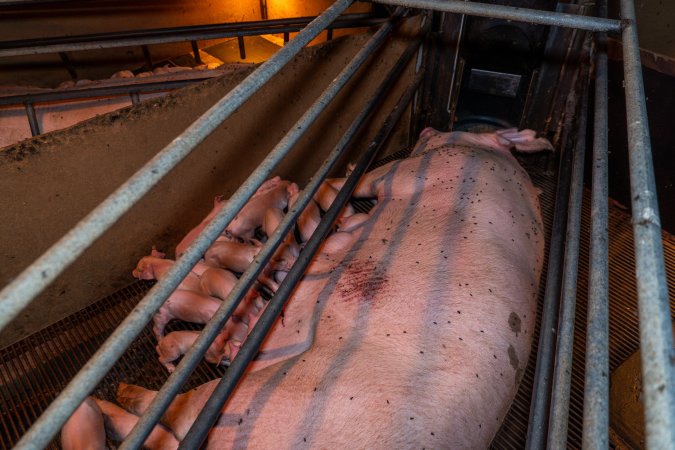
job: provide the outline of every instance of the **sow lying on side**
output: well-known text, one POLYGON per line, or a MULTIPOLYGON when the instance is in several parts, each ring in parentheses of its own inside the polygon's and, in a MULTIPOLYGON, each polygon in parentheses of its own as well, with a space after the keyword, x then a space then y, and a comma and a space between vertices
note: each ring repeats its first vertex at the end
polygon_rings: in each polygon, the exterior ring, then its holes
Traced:
MULTIPOLYGON (((357 188, 354 196, 378 199, 368 217, 342 218, 342 229, 329 237, 285 308, 284 320, 277 322, 246 377, 240 384, 208 437, 208 448, 486 448, 500 426, 515 395, 530 353, 538 285, 543 262, 544 236, 536 190, 509 150, 533 151, 552 147, 546 140, 536 139, 531 131, 504 130, 488 134, 442 133, 426 128, 410 157, 368 172, 357 188)), ((181 441, 217 383, 217 379, 178 397, 161 421, 181 441)), ((136 386, 120 384, 117 401, 132 414, 142 414, 155 393, 136 386)), ((338 189, 344 180, 328 180, 324 189, 338 189)))

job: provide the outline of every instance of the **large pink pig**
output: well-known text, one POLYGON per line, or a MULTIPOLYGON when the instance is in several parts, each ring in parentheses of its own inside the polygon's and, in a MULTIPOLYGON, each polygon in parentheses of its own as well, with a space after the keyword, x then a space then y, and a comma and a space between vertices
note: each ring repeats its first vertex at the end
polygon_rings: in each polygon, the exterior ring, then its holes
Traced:
MULTIPOLYGON (((474 449, 487 447, 504 419, 528 361, 536 311, 536 295, 543 262, 544 238, 536 190, 509 150, 514 147, 528 151, 551 147, 547 141, 535 139, 533 132, 509 130, 480 135, 465 133, 441 133, 425 129, 411 157, 382 166, 365 175, 354 195, 378 199, 367 220, 359 220, 329 238, 297 288, 246 377, 237 388, 209 436, 207 448, 435 448, 474 449)), ((215 380, 178 397, 161 420, 181 440, 219 380, 215 380)), ((155 393, 142 388, 125 386, 126 393, 117 400, 140 415, 155 393)), ((330 180, 328 186, 340 187, 342 180, 330 180)))

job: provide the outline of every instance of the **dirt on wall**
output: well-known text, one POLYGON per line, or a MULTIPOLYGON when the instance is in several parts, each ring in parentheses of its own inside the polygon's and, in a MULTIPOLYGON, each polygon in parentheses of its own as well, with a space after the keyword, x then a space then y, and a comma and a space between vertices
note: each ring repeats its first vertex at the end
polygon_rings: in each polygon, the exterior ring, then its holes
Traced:
MULTIPOLYGON (((8 327, 0 335, 0 348, 55 322, 132 282, 131 271, 138 260, 155 246, 172 258, 174 245, 209 212, 215 195, 230 196, 312 103, 367 40, 369 36, 352 36, 303 51, 265 86, 226 120, 137 204, 100 238, 8 327)), ((251 69, 244 68, 237 73, 184 88, 166 97, 98 117, 65 130, 44 135, 4 149, 0 154, 0 207, 4 212, 0 227, 0 285, 5 286, 26 267, 247 75, 251 69)), ((278 175, 304 185, 372 94, 373 90, 412 39, 411 35, 416 26, 409 23, 405 31, 399 31, 352 79, 274 172, 278 175)), ((363 151, 412 77, 414 70, 414 57, 405 73, 387 97, 350 151, 358 153, 363 151)), ((391 153, 407 146, 409 119, 404 117, 381 155, 391 153)), ((344 158, 339 165, 344 166, 352 155, 344 158)))

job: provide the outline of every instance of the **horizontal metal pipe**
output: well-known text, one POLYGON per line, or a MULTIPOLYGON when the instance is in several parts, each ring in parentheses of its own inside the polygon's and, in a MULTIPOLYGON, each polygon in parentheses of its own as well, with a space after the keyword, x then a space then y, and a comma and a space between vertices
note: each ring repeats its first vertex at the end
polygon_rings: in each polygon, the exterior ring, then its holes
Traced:
MULTIPOLYGON (((0 330, 8 323, 50 282, 99 236, 226 118, 277 72, 305 45, 320 33, 328 24, 351 4, 352 0, 338 0, 291 41, 218 102, 90 214, 0 293, 0 330)), ((230 199, 228 204, 171 268, 162 280, 157 283, 47 409, 17 444, 16 449, 43 448, 149 321, 154 313, 188 273, 198 260, 285 155, 282 151, 267 157, 230 199)))
POLYGON ((629 157, 636 272, 639 312, 643 395, 645 410, 645 430, 647 447, 655 449, 675 449, 675 358, 663 254, 661 228, 657 199, 641 65, 634 3, 629 0, 621 0, 621 15, 625 25, 622 35, 629 157))
POLYGON ((200 76, 194 78, 179 80, 156 82, 149 82, 137 83, 117 86, 99 87, 85 87, 78 89, 70 89, 66 91, 43 92, 39 92, 4 96, 0 96, 0 106, 5 106, 22 104, 27 102, 32 103, 62 101, 98 97, 136 94, 141 93, 163 91, 177 89, 193 83, 200 82, 212 78, 212 76, 200 76))
MULTIPOLYGON (((118 32, 75 36, 68 36, 0 42, 0 57, 46 54, 61 52, 103 49, 145 45, 160 44, 236 37, 295 32, 299 31, 314 19, 314 17, 303 17, 299 18, 207 25, 118 32)), ((387 19, 375 18, 367 14, 347 14, 338 18, 330 27, 335 28, 349 28, 378 25, 387 19)))
POLYGON ((621 31, 621 22, 617 20, 584 16, 555 12, 513 7, 456 0, 376 0, 377 3, 440 11, 509 20, 513 20, 539 24, 574 28, 592 31, 612 31, 617 32, 621 31))
POLYGON ((403 94, 376 136, 357 163, 352 173, 348 178, 295 263, 261 316, 256 325, 244 342, 237 356, 214 390, 212 394, 178 448, 188 450, 200 447, 247 367, 257 353, 261 343, 277 319, 299 280, 321 244, 330 231, 338 215, 350 197, 357 184, 397 122, 416 91, 424 75, 421 71, 403 94))
MULTIPOLYGON (((567 439, 572 370, 578 270, 578 264, 582 206, 588 105, 588 73, 582 76, 581 86, 582 94, 573 158, 567 219, 567 224, 560 314, 551 400, 547 449, 562 450, 567 448, 567 439)), ((589 35, 586 48, 590 46, 590 37, 589 35)))
MULTIPOLYGON (((582 448, 586 450, 609 448, 609 317, 608 294, 608 246, 609 242, 608 227, 608 84, 607 35, 599 32, 596 36, 596 47, 597 51, 595 81, 594 127, 592 168, 591 231, 589 257, 589 280, 587 312, 585 371, 582 448)), ((600 0, 599 5, 599 17, 607 16, 607 0, 600 0)))
MULTIPOLYGON (((119 450, 139 447, 145 440, 191 373, 199 363, 213 341, 278 247, 290 230, 298 216, 309 202, 321 183, 340 156, 347 144, 343 144, 335 149, 313 177, 308 185, 271 236, 220 307, 202 331, 190 350, 186 353, 174 372, 169 377, 146 410, 144 414, 122 445, 119 450)), ((378 31, 343 70, 334 83, 338 81, 343 85, 351 76, 383 42, 393 29, 393 21, 400 16, 401 10, 385 24, 378 31)), ((306 128, 307 119, 304 115, 290 130, 306 128)), ((326 103, 326 94, 324 93, 306 114, 326 103)), ((356 131, 350 128, 345 135, 351 140, 356 131)), ((372 100, 365 109, 369 112, 375 107, 372 100)), ((358 119, 360 124, 365 121, 366 116, 361 114, 358 119)), ((278 145, 282 146, 283 139, 278 145)), ((325 91, 331 93, 331 89, 325 91)))

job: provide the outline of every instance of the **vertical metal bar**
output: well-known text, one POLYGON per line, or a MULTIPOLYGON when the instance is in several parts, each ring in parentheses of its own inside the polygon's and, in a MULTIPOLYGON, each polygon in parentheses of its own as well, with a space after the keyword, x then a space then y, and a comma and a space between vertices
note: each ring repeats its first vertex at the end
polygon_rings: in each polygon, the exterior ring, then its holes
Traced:
MULTIPOLYGON (((582 449, 589 450, 609 447, 609 348, 608 263, 608 114, 608 76, 607 37, 606 33, 597 33, 596 38, 596 46, 594 126, 592 168, 591 231, 589 257, 589 283, 587 316, 582 449)), ((598 16, 607 17, 607 0, 600 0, 598 7, 598 16)))
POLYGON ((66 68, 66 69, 73 80, 77 80, 78 76, 76 71, 74 67, 67 54, 68 53, 62 52, 58 52, 59 56, 66 68))
POLYGON ((327 31, 327 40, 329 41, 333 40, 333 30, 332 28, 328 28, 327 31))
POLYGON ((38 136, 41 132, 39 124, 35 110, 33 104, 30 102, 25 102, 24 104, 31 131, 32 137, 38 136))
MULTIPOLYGON (((212 394, 178 448, 187 450, 200 447, 247 367, 257 353, 261 343, 279 316, 286 302, 321 244, 332 228, 339 213, 349 199, 358 182, 391 132, 409 103, 423 76, 423 71, 415 79, 402 95, 381 128, 359 160, 321 221, 272 299, 263 312, 256 325, 244 342, 237 356, 214 390, 212 394)), ((321 181, 324 177, 313 177, 312 181, 321 181)), ((312 194, 309 186, 302 192, 312 194)), ((319 184, 315 183, 314 192, 319 184)))
POLYGON ((140 103, 140 99, 139 94, 138 92, 132 92, 131 91, 130 96, 132 103, 133 106, 137 105, 140 103))
POLYGON ((237 37, 238 43, 240 56, 241 60, 246 59, 246 54, 244 38, 243 36, 239 36, 237 37))
POLYGON ((561 268, 563 257, 567 210, 569 195, 572 153, 571 149, 563 149, 559 166, 554 213, 550 242, 543 310, 542 314, 535 372, 534 376, 526 445, 527 450, 538 450, 545 447, 548 424, 548 415, 550 407, 551 382, 554 359, 554 351, 556 340, 560 290, 561 286, 561 268))
POLYGON ((261 18, 264 20, 268 20, 268 10, 267 1, 265 0, 260 0, 260 2, 261 18))
POLYGON ((289 41, 289 32, 284 32, 283 35, 284 45, 286 45, 289 41))
POLYGON ((195 61, 198 64, 202 64, 202 62, 198 45, 199 44, 195 41, 193 40, 189 42, 191 42, 191 46, 195 61))
POLYGON ((636 271, 639 311, 643 396, 645 408, 646 438, 647 447, 657 449, 675 449, 675 351, 673 341, 662 245, 661 227, 657 200, 646 107, 634 4, 631 0, 621 0, 621 14, 624 25, 622 33, 629 158, 636 271))
POLYGON ((150 51, 147 45, 141 45, 142 53, 143 53, 146 64, 149 70, 153 70, 153 65, 152 58, 150 52, 150 51))
MULTIPOLYGON (((553 387, 551 397, 551 409, 548 434, 548 449, 562 450, 567 448, 567 437, 573 355, 575 312, 576 304, 581 211, 583 195, 584 163, 585 158, 588 100, 588 83, 589 79, 587 75, 581 77, 581 85, 582 95, 572 168, 565 246, 563 281, 555 366, 553 378, 553 387)), ((590 35, 586 47, 590 50, 590 35)))

